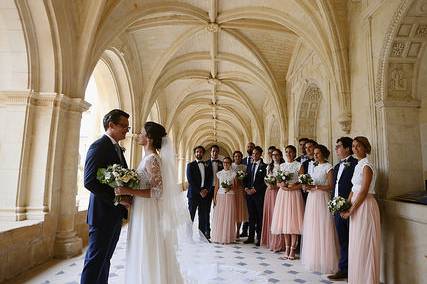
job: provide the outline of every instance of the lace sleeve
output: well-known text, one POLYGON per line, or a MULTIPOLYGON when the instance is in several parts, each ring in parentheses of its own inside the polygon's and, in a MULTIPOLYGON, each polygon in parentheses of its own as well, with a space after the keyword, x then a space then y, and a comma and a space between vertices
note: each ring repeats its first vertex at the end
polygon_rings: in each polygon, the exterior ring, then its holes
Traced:
POLYGON ((147 171, 150 175, 151 197, 158 198, 160 198, 162 194, 163 187, 161 171, 161 167, 159 157, 155 155, 153 155, 148 162, 147 167, 147 171))

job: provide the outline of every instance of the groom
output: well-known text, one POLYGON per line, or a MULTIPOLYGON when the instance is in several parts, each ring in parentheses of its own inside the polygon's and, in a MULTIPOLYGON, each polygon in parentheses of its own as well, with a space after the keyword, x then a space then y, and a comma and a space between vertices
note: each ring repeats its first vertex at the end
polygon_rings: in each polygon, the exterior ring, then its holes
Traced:
MULTIPOLYGON (((352 155, 352 138, 348 137, 341 137, 336 142, 336 147, 335 147, 337 155, 340 159, 340 162, 334 167, 333 174, 333 181, 334 187, 331 198, 338 196, 340 196, 347 199, 353 186, 351 182, 355 167, 358 162, 352 155)), ((341 280, 347 278, 348 270, 348 253, 349 231, 349 219, 343 219, 338 212, 335 216, 335 224, 338 235, 340 248, 339 271, 335 274, 327 277, 331 280, 341 280)))
POLYGON ((122 151, 117 141, 124 140, 129 129, 129 114, 119 109, 114 109, 104 116, 103 123, 105 134, 90 146, 87 154, 84 171, 84 185, 91 192, 87 216, 87 222, 89 226, 89 243, 85 258, 84 267, 81 276, 81 284, 104 283, 108 283, 108 279, 110 266, 110 261, 118 241, 122 225, 122 219, 127 217, 127 209, 130 205, 130 199, 123 199, 116 207, 114 204, 114 189, 105 184, 101 184, 97 179, 97 172, 99 168, 105 168, 114 164, 120 164, 127 169, 127 164, 122 151))
POLYGON ((192 222, 194 220, 196 211, 198 210, 199 230, 207 237, 208 225, 205 220, 209 218, 209 213, 208 208, 209 204, 208 197, 211 179, 210 174, 207 168, 207 163, 202 160, 206 149, 202 146, 196 146, 193 151, 195 156, 195 160, 187 164, 186 172, 188 184, 188 190, 187 194, 188 202, 188 206, 192 222))

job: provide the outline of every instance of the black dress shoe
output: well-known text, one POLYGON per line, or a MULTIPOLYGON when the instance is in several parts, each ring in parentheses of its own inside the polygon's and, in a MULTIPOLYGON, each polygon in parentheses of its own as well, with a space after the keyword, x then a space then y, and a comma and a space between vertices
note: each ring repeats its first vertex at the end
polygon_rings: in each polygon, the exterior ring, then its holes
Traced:
POLYGON ((253 238, 249 238, 243 242, 245 244, 254 243, 254 239, 253 238))
POLYGON ((256 243, 256 247, 257 245, 259 248, 260 244, 260 242, 259 239, 256 243))
POLYGON ((347 272, 339 271, 333 275, 329 275, 328 278, 328 279, 333 280, 339 280, 346 279, 348 277, 348 273, 347 272))

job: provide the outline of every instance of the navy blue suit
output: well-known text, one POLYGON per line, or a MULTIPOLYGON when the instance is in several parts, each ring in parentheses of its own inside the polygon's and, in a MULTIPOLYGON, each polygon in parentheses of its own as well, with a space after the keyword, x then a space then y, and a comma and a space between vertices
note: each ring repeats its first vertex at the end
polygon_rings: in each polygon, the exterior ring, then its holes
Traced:
POLYGON ((212 180, 210 172, 207 167, 207 162, 203 162, 204 167, 205 171, 205 177, 203 186, 201 185, 202 181, 201 173, 197 161, 195 161, 188 163, 186 168, 186 172, 188 184, 187 199, 188 197, 188 206, 190 213, 192 221, 194 221, 196 210, 198 210, 199 225, 199 229, 204 235, 208 234, 208 230, 207 219, 209 222, 209 210, 208 206, 209 202, 208 200, 209 198, 207 195, 204 199, 200 194, 201 189, 206 189, 210 190, 212 180))
MULTIPOLYGON (((307 174, 308 172, 309 163, 312 161, 314 161, 314 159, 309 159, 307 160, 302 163, 302 167, 304 171, 304 174, 307 174)), ((301 189, 301 192, 303 197, 304 203, 304 207, 308 196, 308 192, 306 192, 301 189)))
POLYGON ((263 215, 264 195, 267 187, 264 180, 267 170, 267 165, 260 161, 257 171, 255 175, 255 179, 253 179, 254 172, 253 174, 252 164, 247 170, 247 175, 245 179, 245 188, 254 188, 257 192, 251 195, 246 195, 248 211, 249 215, 249 239, 254 239, 255 231, 257 232, 257 239, 260 240, 261 238, 262 225, 263 215))
MULTIPOLYGON (((105 168, 111 164, 121 164, 119 155, 116 151, 112 142, 108 136, 104 135, 90 146, 87 154, 84 171, 84 186, 91 192, 87 216, 87 222, 89 226, 89 243, 85 258, 85 262, 81 277, 81 283, 108 283, 108 278, 110 266, 110 261, 119 238, 123 218, 127 218, 127 209, 121 205, 114 206, 114 200, 115 196, 114 189, 105 184, 101 184, 97 179, 97 172, 99 168, 105 168)), ((128 167, 122 152, 123 166, 128 167)))
MULTIPOLYGON (((342 219, 338 212, 335 216, 335 221, 336 229, 338 234, 340 247, 340 251, 339 270, 346 273, 348 272, 348 253, 349 231, 349 219, 342 219)), ((359 161, 351 156, 347 160, 349 164, 348 166, 344 167, 343 171, 338 182, 338 195, 347 199, 350 193, 353 186, 351 182, 355 167, 359 161)), ((334 166, 333 177, 333 181, 334 189, 333 187, 331 198, 334 198, 335 192, 335 186, 337 181, 337 177, 339 169, 341 162, 334 166)))

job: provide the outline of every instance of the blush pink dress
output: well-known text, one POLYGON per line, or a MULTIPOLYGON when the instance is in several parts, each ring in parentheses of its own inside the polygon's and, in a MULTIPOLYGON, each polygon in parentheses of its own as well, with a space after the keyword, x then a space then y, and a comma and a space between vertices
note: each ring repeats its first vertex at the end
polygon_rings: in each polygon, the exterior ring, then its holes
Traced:
MULTIPOLYGON (((332 214, 328 211, 327 204, 330 199, 330 192, 318 190, 314 190, 309 192, 307 199, 304 216, 303 235, 301 255, 301 259, 302 263, 307 270, 316 272, 332 274, 338 272, 338 263, 339 259, 338 255, 337 238, 334 220, 332 214)), ((327 163, 314 166, 312 176, 315 185, 323 185, 327 184, 327 173, 333 169, 331 164, 327 163)))
POLYGON ((224 244, 235 242, 236 238, 236 207, 235 188, 233 188, 227 192, 224 188, 221 187, 221 182, 226 180, 233 184, 236 177, 236 173, 231 170, 222 170, 217 173, 218 183, 219 188, 217 193, 216 200, 216 205, 214 209, 213 224, 212 223, 213 229, 211 239, 214 242, 224 244))
MULTIPOLYGON (((268 186, 266 190, 264 199, 263 216, 263 220, 261 238, 261 242, 260 240, 261 245, 266 247, 273 251, 279 251, 283 249, 284 245, 284 236, 272 234, 271 229, 271 224, 277 196, 278 192, 278 186, 268 186)), ((270 174, 276 175, 278 170, 280 169, 280 164, 275 164, 270 174)))
MULTIPOLYGON (((301 190, 296 190, 290 191, 279 189, 276 199, 272 220, 271 231, 274 234, 298 234, 296 235, 302 234, 304 213, 304 202, 302 197, 301 190)), ((298 182, 298 172, 301 166, 300 162, 294 161, 290 163, 287 162, 280 165, 282 171, 292 173, 291 180, 287 182, 290 184, 294 184, 298 182)))
POLYGON ((353 204, 356 200, 363 181, 363 169, 367 166, 372 169, 373 175, 368 193, 365 199, 362 203, 350 217, 349 242, 348 283, 355 284, 362 283, 371 284, 375 284, 379 283, 380 277, 380 254, 381 238, 380 215, 378 205, 374 197, 375 191, 374 187, 376 178, 376 173, 374 168, 367 158, 364 158, 356 165, 352 180, 353 188, 352 202, 353 204))

